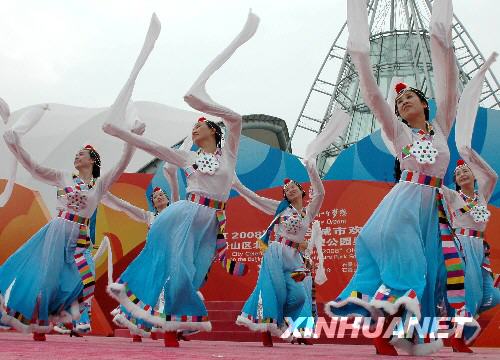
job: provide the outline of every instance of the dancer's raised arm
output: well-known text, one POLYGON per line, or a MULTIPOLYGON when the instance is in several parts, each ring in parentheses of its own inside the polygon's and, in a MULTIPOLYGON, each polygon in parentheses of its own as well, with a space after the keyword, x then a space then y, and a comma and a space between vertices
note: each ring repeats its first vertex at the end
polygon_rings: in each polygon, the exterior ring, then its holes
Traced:
POLYGON ((317 215, 321 207, 325 194, 325 190, 316 166, 316 157, 325 150, 335 141, 344 134, 349 122, 349 115, 343 111, 338 109, 331 115, 327 124, 314 140, 311 141, 306 148, 304 163, 308 172, 309 177, 312 189, 312 198, 308 206, 306 214, 309 216, 311 222, 317 215))
POLYGON ((150 212, 134 205, 108 192, 101 200, 101 203, 110 208, 117 211, 123 212, 132 219, 138 222, 149 224, 152 222, 152 217, 154 218, 153 214, 150 212))
POLYGON ((103 125, 103 130, 107 133, 146 151, 159 158, 166 161, 171 162, 179 166, 183 166, 187 154, 178 154, 170 148, 160 145, 150 140, 141 137, 126 130, 127 125, 127 117, 125 113, 127 106, 129 103, 134 86, 139 73, 152 50, 161 30, 161 25, 155 14, 153 14, 147 34, 140 53, 126 83, 125 84, 112 107, 111 111, 114 115, 109 118, 103 125))
POLYGON ((270 215, 274 215, 280 203, 280 201, 263 197, 257 194, 243 185, 236 175, 235 175, 233 183, 233 189, 236 191, 251 205, 265 213, 270 215))
POLYGON ((66 172, 43 166, 35 161, 23 147, 21 143, 19 135, 12 129, 8 129, 3 136, 6 143, 9 149, 28 172, 35 178, 50 185, 57 186, 64 186, 64 180, 67 174, 66 172))
POLYGON ((6 125, 8 121, 8 120, 10 116, 10 108, 6 101, 4 101, 1 97, 0 100, 0 120, 1 118, 6 125))
POLYGON ((458 92, 457 91, 458 73, 457 62, 454 51, 451 30, 453 15, 453 8, 451 0, 435 0, 433 4, 430 28, 430 36, 431 54, 434 76, 434 84, 435 96, 437 107, 436 120, 446 137, 448 136, 454 121, 457 109, 458 92))
POLYGON ((190 152, 182 150, 170 148, 170 147, 161 145, 152 140, 146 138, 132 133, 122 128, 110 123, 103 124, 103 130, 108 134, 117 137, 130 144, 147 152, 156 157, 179 167, 186 167, 186 160, 189 158, 190 152))
MULTIPOLYGON (((166 179, 169 184, 171 192, 170 196, 172 202, 176 202, 180 199, 179 186, 177 174, 178 170, 178 167, 166 162, 163 168, 163 173, 166 179)), ((179 148, 179 150, 190 151, 193 144, 192 138, 189 136, 187 136, 179 148)))
POLYGON ((372 72, 372 66, 370 60, 370 46, 369 39, 370 33, 368 25, 368 17, 366 0, 349 0, 347 3, 347 24, 349 32, 349 36, 347 50, 359 74, 360 88, 364 101, 373 113, 390 141, 393 142, 396 136, 396 127, 402 123, 398 121, 394 113, 394 109, 391 109, 379 88, 372 72))
POLYGON ((201 74, 184 97, 184 99, 190 106, 199 111, 221 118, 226 126, 225 147, 233 157, 236 157, 238 151, 239 141, 241 135, 242 121, 241 116, 232 110, 217 103, 210 97, 205 88, 208 80, 232 55, 237 49, 251 38, 256 32, 259 22, 259 18, 254 14, 250 12, 248 16, 246 24, 240 33, 223 52, 218 55, 207 67, 201 74))
POLYGON ((315 160, 310 159, 306 159, 304 162, 309 176, 312 189, 312 196, 310 201, 307 207, 306 214, 309 218, 311 222, 318 214, 324 199, 325 195, 325 190, 317 169, 315 160))
POLYGON ((498 180, 498 175, 478 153, 472 149, 471 142, 478 108, 486 72, 497 57, 498 53, 493 53, 487 60, 475 76, 467 84, 462 93, 458 106, 456 121, 455 141, 460 155, 471 169, 478 183, 479 192, 485 199, 488 203, 498 180))
MULTIPOLYGON (((110 170, 98 179, 96 186, 98 192, 100 197, 103 197, 108 191, 110 187, 122 174, 130 162, 135 151, 135 147, 130 144, 131 143, 126 143, 124 146, 122 155, 115 167, 110 170)), ((145 130, 145 124, 137 120, 132 130, 131 134, 138 136, 143 134, 145 130)))

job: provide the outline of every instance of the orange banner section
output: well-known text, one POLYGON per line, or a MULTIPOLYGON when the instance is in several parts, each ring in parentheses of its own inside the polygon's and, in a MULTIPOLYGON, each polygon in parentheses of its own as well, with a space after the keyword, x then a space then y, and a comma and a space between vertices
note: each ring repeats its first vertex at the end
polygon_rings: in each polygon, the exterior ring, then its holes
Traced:
MULTIPOLYGON (((50 220, 50 215, 40 196, 37 192, 16 184, 14 187, 12 195, 10 200, 4 207, 0 207, 0 265, 34 234, 50 220)), ((0 180, 0 191, 3 191, 7 181, 5 180, 0 180)))

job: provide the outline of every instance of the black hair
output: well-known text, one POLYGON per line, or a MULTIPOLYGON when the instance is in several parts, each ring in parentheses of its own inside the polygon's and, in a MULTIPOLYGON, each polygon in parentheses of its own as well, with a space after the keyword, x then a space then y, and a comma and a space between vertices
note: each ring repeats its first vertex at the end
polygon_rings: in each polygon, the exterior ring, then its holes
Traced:
POLYGON ((221 148, 222 140, 222 130, 220 126, 216 123, 212 121, 208 120, 205 120, 204 122, 210 129, 214 129, 215 131, 215 136, 216 144, 217 148, 221 148))
POLYGON ((396 183, 398 183, 400 181, 402 172, 400 166, 400 162, 398 158, 396 156, 394 164, 394 178, 396 183))
POLYGON ((453 180, 455 184, 455 188, 457 192, 461 190, 461 188, 458 184, 456 178, 456 168, 453 174, 453 180))
POLYGON ((83 148, 83 150, 87 150, 89 153, 90 158, 93 160, 92 175, 95 179, 100 177, 101 159, 99 154, 92 146, 88 145, 83 148))
MULTIPOLYGON (((306 195, 306 192, 305 192, 300 184, 294 180, 290 180, 290 182, 293 182, 302 192, 302 197, 303 199, 306 195)), ((287 200, 289 199, 287 198, 285 193, 285 189, 283 186, 283 198, 287 200)))

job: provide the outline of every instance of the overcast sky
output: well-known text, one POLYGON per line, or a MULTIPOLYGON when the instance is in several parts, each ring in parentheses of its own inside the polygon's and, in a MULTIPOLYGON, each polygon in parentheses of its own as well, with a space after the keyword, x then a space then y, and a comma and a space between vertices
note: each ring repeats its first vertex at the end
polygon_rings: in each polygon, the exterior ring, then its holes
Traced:
MULTIPOLYGON (((152 12, 156 12, 162 24, 162 30, 155 49, 139 77, 133 99, 153 101, 189 110, 182 97, 200 72, 218 52, 222 50, 238 32, 244 23, 249 7, 261 17, 261 23, 256 36, 235 55, 210 82, 208 88, 214 99, 233 108, 241 114, 264 113, 286 119, 290 130, 295 122, 310 86, 328 50, 345 19, 345 0, 0 0, 0 96, 9 103, 13 111, 35 103, 52 102, 85 107, 103 107, 111 104, 128 75, 142 44, 152 12)), ((461 19, 485 56, 495 50, 500 51, 499 23, 500 19, 500 0, 454 0, 455 14, 461 19)), ((500 62, 493 66, 496 76, 500 79, 500 62)))

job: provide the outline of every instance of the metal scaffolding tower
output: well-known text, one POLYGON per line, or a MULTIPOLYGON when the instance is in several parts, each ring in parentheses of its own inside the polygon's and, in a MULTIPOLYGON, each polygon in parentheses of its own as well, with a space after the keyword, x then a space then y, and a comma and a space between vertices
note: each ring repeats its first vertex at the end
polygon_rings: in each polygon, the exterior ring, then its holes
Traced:
MULTIPOLYGON (((432 5, 431 0, 367 0, 369 16, 371 55, 373 70, 379 86, 387 94, 392 78, 396 76, 419 88, 430 98, 434 97, 433 71, 431 62, 429 28, 432 5)), ((294 148, 300 148, 297 143, 305 143, 318 134, 325 125, 334 109, 340 107, 351 114, 351 121, 344 137, 321 155, 318 164, 321 174, 326 173, 340 151, 368 135, 378 128, 378 124, 360 96, 358 76, 344 45, 347 41, 347 27, 345 23, 335 39, 314 80, 291 134, 291 140, 294 144, 294 148)), ((458 64, 461 89, 471 79, 485 61, 484 57, 460 20, 454 15, 452 34, 458 64)), ((500 84, 491 70, 487 74, 481 98, 481 106, 500 110, 500 84)))

